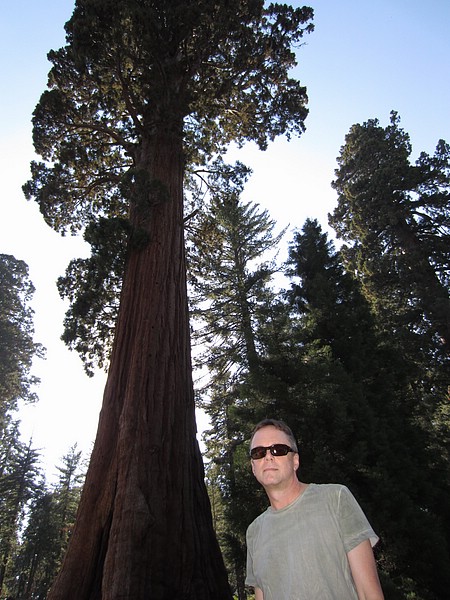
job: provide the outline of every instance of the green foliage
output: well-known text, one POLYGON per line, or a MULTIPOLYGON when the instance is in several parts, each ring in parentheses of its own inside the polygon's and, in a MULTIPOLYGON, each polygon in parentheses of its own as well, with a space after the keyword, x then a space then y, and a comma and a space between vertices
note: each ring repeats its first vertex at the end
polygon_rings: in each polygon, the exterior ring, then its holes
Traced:
POLYGON ((145 0, 136 3, 92 0, 78 0, 72 17, 66 25, 67 46, 48 54, 53 66, 49 78, 49 88, 42 96, 33 116, 35 149, 45 160, 31 164, 32 179, 23 187, 26 197, 37 201, 47 223, 58 231, 75 233, 87 228, 86 237, 97 236, 108 221, 129 221, 127 237, 109 229, 101 253, 94 245, 91 259, 72 262, 65 277, 59 281, 60 293, 71 301, 63 339, 82 356, 88 373, 96 365, 107 365, 127 245, 142 247, 148 241, 147 224, 151 219, 152 207, 166 195, 152 176, 152 147, 158 149, 161 139, 183 140, 183 162, 188 169, 204 164, 233 141, 240 145, 253 139, 262 149, 279 134, 302 134, 307 113, 307 90, 288 74, 297 63, 293 48, 312 28, 312 9, 273 3, 266 8, 261 0, 173 2, 169 4, 145 0), (102 302, 107 307, 105 315, 99 306, 102 302))
MULTIPOLYGON (((21 442, 19 432, 20 422, 12 419, 20 401, 32 402, 38 399, 32 388, 40 381, 30 373, 34 356, 43 357, 44 349, 40 344, 34 343, 33 310, 29 306, 35 289, 28 278, 28 266, 10 255, 0 255, 0 336, 1 340, 0 361, 0 466, 0 596, 5 597, 43 598, 46 593, 60 563, 62 548, 66 545, 70 529, 66 523, 73 523, 78 497, 72 495, 70 501, 63 492, 70 484, 62 481, 58 492, 51 493, 45 488, 39 463, 39 451, 21 442), (55 530, 56 518, 63 510, 64 516, 55 530)), ((79 455, 74 455, 72 462, 80 459, 79 455)), ((75 481, 79 484, 78 474, 75 481)))
POLYGON ((33 317, 34 313, 30 305, 34 290, 28 276, 28 266, 11 255, 0 254, 0 261, 0 466, 0 595, 4 587, 5 577, 12 563, 19 541, 19 532, 26 508, 36 489, 35 479, 38 472, 38 453, 30 445, 26 446, 20 441, 19 424, 13 417, 18 408, 19 402, 33 402, 38 399, 33 389, 39 379, 31 374, 32 362, 35 357, 43 357, 45 348, 33 341, 34 331, 33 317))
POLYGON ((16 411, 19 401, 34 402, 37 398, 33 388, 39 381, 31 372, 33 357, 44 357, 44 346, 33 342, 34 330, 33 318, 34 312, 30 305, 34 292, 34 288, 28 277, 28 268, 26 264, 10 255, 0 254, 0 406, 0 433, 5 426, 8 413, 16 411))
POLYGON ((32 497, 37 486, 35 481, 38 471, 38 454, 36 450, 19 442, 16 436, 16 432, 7 439, 10 444, 6 444, 4 439, 1 440, 0 449, 2 456, 2 466, 0 476, 0 592, 1 594, 7 573, 12 563, 14 554, 18 548, 20 526, 25 515, 25 510, 27 503, 32 497))
MULTIPOLYGON (((232 540, 220 534, 229 570, 232 574, 241 559, 246 527, 265 507, 267 502, 249 470, 248 441, 252 425, 263 417, 275 416, 288 422, 298 435, 301 460, 300 475, 303 481, 343 482, 352 489, 381 538, 377 554, 387 598, 411 597, 439 600, 448 583, 447 563, 449 558, 448 521, 449 513, 446 500, 448 496, 448 416, 442 405, 439 419, 428 408, 444 391, 434 369, 432 399, 422 393, 430 388, 418 385, 416 367, 412 368, 408 357, 398 353, 396 336, 385 334, 386 324, 380 323, 359 281, 345 269, 342 259, 316 221, 308 220, 290 244, 286 273, 292 280, 290 289, 273 301, 265 319, 253 321, 254 336, 258 341, 259 376, 248 378, 248 370, 243 369, 240 377, 213 378, 209 408, 212 425, 206 440, 210 458, 209 475, 220 491, 223 506, 219 531, 231 531, 232 540), (440 549, 433 566, 414 550, 420 545, 431 553, 433 547, 440 549)), ((227 289, 220 299, 226 304, 227 289)), ((235 334, 229 329, 228 340, 235 334)), ((223 327, 224 346, 227 334, 223 327)))
POLYGON ((306 90, 296 81, 289 78, 288 71, 297 63, 292 48, 312 26, 301 27, 312 18, 312 10, 275 4, 264 10, 262 1, 254 0, 235 2, 173 2, 170 7, 148 1, 133 5, 125 1, 114 3, 85 0, 78 2, 72 18, 66 25, 68 46, 48 55, 53 65, 50 75, 50 89, 43 94, 34 114, 34 141, 36 149, 50 165, 33 163, 31 180, 25 187, 26 197, 35 197, 49 223, 58 230, 76 230, 87 224, 94 214, 120 214, 124 199, 119 186, 129 172, 140 173, 148 166, 142 163, 144 141, 164 124, 173 126, 184 118, 185 149, 190 159, 194 152, 212 155, 223 149, 231 141, 256 140, 261 147, 281 133, 301 133, 304 129, 306 90))
POLYGON ((58 483, 52 489, 47 486, 44 479, 37 483, 38 470, 34 473, 34 477, 29 487, 31 491, 30 502, 20 522, 16 523, 16 534, 20 531, 20 539, 17 539, 5 575, 6 589, 11 596, 19 598, 45 598, 61 564, 74 523, 84 477, 80 469, 81 454, 74 445, 62 459, 62 465, 58 468, 60 475, 58 483))
POLYGON ((236 375, 242 369, 253 369, 257 367, 258 341, 255 337, 255 321, 261 318, 262 307, 266 302, 266 287, 276 269, 274 262, 263 257, 276 248, 285 231, 274 236, 275 223, 269 218, 267 211, 262 211, 252 202, 244 203, 239 198, 249 172, 241 165, 229 167, 217 162, 207 181, 211 194, 211 200, 188 226, 189 253, 188 259, 191 294, 192 314, 196 326, 193 339, 206 350, 199 358, 208 357, 205 363, 210 371, 215 373, 217 378, 236 375))
POLYGON ((95 366, 104 368, 108 365, 119 304, 119 299, 125 265, 125 254, 126 242, 129 232, 128 221, 118 218, 100 218, 98 222, 91 223, 85 232, 84 238, 92 247, 91 256, 87 259, 75 259, 71 261, 64 277, 58 278, 58 289, 62 298, 70 300, 70 307, 66 314, 62 339, 71 348, 77 350, 82 359, 87 373, 91 375, 95 366))
POLYGON ((361 125, 352 126, 339 156, 334 187, 338 193, 338 205, 330 219, 330 224, 336 229, 337 235, 349 244, 342 251, 348 269, 357 275, 381 320, 392 330, 399 326, 404 333, 408 333, 413 352, 434 352, 449 348, 450 336, 449 260, 450 252, 450 148, 442 139, 438 144, 433 158, 423 152, 414 166, 410 164, 411 145, 408 136, 399 126, 399 119, 396 113, 392 113, 390 126, 382 128, 377 120, 371 120, 361 125))
POLYGON ((59 563, 59 557, 61 548, 58 538, 59 531, 54 516, 56 505, 53 494, 42 485, 29 507, 28 523, 24 532, 22 543, 17 549, 14 561, 8 573, 8 588, 11 594, 15 593, 18 597, 35 598, 44 598, 55 576, 59 563))
POLYGON ((390 125, 383 129, 375 119, 352 127, 341 150, 334 186, 338 193, 338 206, 329 220, 345 243, 341 250, 346 268, 354 274, 373 310, 376 322, 378 344, 384 355, 378 378, 373 381, 374 398, 378 403, 384 435, 385 466, 379 471, 380 483, 391 492, 401 510, 382 502, 380 506, 385 510, 386 534, 390 541, 382 551, 382 563, 401 586, 409 587, 411 597, 440 598, 447 584, 446 563, 449 559, 449 512, 444 499, 449 493, 448 467, 450 430, 448 415, 448 350, 450 311, 448 267, 450 223, 449 219, 450 147, 440 140, 433 158, 423 152, 413 166, 409 161, 411 150, 409 137, 399 126, 399 117, 392 112, 390 125), (427 548, 440 547, 432 570, 406 550, 419 543, 427 548), (422 540, 399 543, 412 523, 422 540), (414 459, 409 466, 401 457, 409 455, 412 448, 414 459), (417 480, 421 480, 421 492, 417 493, 417 480), (387 402, 380 403, 383 393, 387 402))
POLYGON ((259 324, 265 317, 265 310, 273 296, 269 288, 269 283, 276 269, 274 259, 270 258, 284 233, 274 234, 275 223, 255 203, 243 203, 240 197, 248 172, 241 164, 231 168, 219 163, 206 179, 211 202, 187 224, 189 242, 188 265, 193 323, 193 340, 202 348, 196 357, 196 367, 207 372, 207 382, 198 389, 199 402, 211 419, 212 426, 206 437, 208 464, 207 473, 216 506, 220 506, 217 528, 218 537, 228 569, 230 582, 237 591, 240 599, 245 597, 244 585, 246 552, 245 547, 245 530, 251 519, 256 516, 255 503, 248 503, 248 497, 255 493, 244 442, 249 433, 249 426, 242 428, 235 408, 242 403, 242 387, 247 379, 258 379, 261 343, 258 337, 259 324))
MULTIPOLYGON (((294 328, 291 344, 298 347, 297 358, 293 347, 293 359, 283 415, 300 435, 301 477, 309 481, 344 481, 357 496, 382 540, 378 555, 381 568, 401 589, 406 573, 425 597, 438 597, 448 581, 444 565, 449 555, 449 541, 445 534, 448 511, 442 509, 442 503, 448 494, 448 481, 442 480, 442 470, 446 464, 434 442, 434 422, 420 404, 428 399, 418 396, 419 390, 413 377, 416 373, 402 354, 398 354, 394 335, 384 335, 385 324, 379 324, 357 281, 345 271, 339 257, 320 230, 317 223, 307 221, 301 235, 297 233, 290 248, 289 275, 295 279, 286 299, 292 303, 294 328), (410 550, 419 544, 429 547, 440 546, 440 556, 432 570, 410 550), (422 485, 419 492, 416 483, 420 480, 422 485)), ((435 379, 435 402, 442 390, 435 379)))

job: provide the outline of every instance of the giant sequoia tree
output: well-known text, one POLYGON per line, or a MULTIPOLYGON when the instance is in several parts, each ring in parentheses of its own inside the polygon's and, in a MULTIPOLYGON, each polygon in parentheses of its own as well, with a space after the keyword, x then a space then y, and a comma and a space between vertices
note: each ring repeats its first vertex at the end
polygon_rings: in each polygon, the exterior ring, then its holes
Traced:
MULTIPOLYGON (((214 600, 231 597, 213 531, 200 454, 196 440, 185 272, 183 225, 183 177, 186 164, 200 163, 233 141, 254 140, 262 149, 279 134, 300 134, 304 129, 306 90, 288 74, 296 59, 292 47, 310 27, 311 9, 272 4, 265 10, 262 0, 170 0, 78 0, 71 20, 66 24, 67 46, 49 55, 52 65, 48 87, 34 113, 34 144, 45 162, 32 164, 32 178, 25 188, 26 196, 36 199, 47 222, 58 231, 94 230, 98 224, 122 231, 126 246, 121 298, 99 426, 76 523, 63 566, 49 597, 80 600, 97 598, 214 600)), ((101 235, 95 243, 108 246, 108 236, 101 235)), ((80 311, 90 309, 81 303, 80 311)), ((104 286, 111 284, 105 275, 104 286)))

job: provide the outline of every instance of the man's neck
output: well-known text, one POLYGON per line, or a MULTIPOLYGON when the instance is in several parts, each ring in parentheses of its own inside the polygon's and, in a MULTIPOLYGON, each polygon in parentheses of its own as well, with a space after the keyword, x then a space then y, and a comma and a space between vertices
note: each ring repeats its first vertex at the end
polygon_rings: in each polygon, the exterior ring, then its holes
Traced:
POLYGON ((308 485, 296 479, 291 482, 289 486, 283 489, 271 488, 265 489, 271 505, 274 510, 279 510, 287 506, 296 500, 299 496, 303 494, 308 485))

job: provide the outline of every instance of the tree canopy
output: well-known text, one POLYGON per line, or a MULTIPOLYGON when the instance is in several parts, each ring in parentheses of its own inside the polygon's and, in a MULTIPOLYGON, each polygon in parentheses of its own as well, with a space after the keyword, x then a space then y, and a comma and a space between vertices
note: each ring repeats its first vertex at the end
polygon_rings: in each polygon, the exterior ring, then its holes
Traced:
POLYGON ((399 116, 393 111, 390 125, 383 128, 376 119, 352 126, 340 154, 333 186, 338 193, 338 206, 330 217, 330 223, 336 230, 337 235, 348 244, 343 250, 348 268, 356 272, 377 310, 409 321, 411 334, 425 334, 440 338, 442 347, 448 354, 450 339, 449 261, 450 257, 450 146, 441 139, 437 145, 434 157, 422 152, 414 165, 409 160, 412 151, 409 135, 401 128, 399 116), (386 309, 394 303, 395 310, 386 309))
POLYGON ((297 64, 293 48, 311 29, 312 10, 306 7, 294 9, 288 5, 271 4, 267 9, 260 0, 242 0, 233 2, 139 1, 78 0, 72 19, 66 25, 68 46, 48 54, 53 66, 49 76, 49 90, 43 93, 33 117, 33 138, 36 150, 46 162, 32 163, 32 179, 25 187, 25 193, 38 201, 45 219, 58 231, 75 231, 88 225, 94 215, 128 216, 127 202, 134 199, 138 203, 162 200, 164 193, 146 172, 147 143, 164 127, 166 135, 182 137, 186 164, 204 163, 206 159, 224 150, 231 140, 240 144, 252 139, 263 149, 278 135, 303 133, 307 99, 306 89, 288 73, 297 64))

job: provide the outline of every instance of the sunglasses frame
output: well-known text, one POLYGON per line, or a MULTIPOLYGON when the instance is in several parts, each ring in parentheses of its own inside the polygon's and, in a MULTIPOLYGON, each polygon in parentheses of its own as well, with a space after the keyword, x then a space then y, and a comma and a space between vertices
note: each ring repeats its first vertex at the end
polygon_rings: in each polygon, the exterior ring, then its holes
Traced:
POLYGON ((250 450, 250 456, 252 460, 260 460, 266 457, 267 453, 267 450, 269 450, 271 455, 275 457, 286 456, 290 452, 297 452, 286 444, 279 443, 277 444, 273 444, 269 446, 259 446, 255 447, 250 450), (264 450, 264 453, 260 456, 256 456, 256 457, 252 455, 255 450, 261 451, 264 450), (282 449, 282 452, 278 454, 276 452, 282 449))

